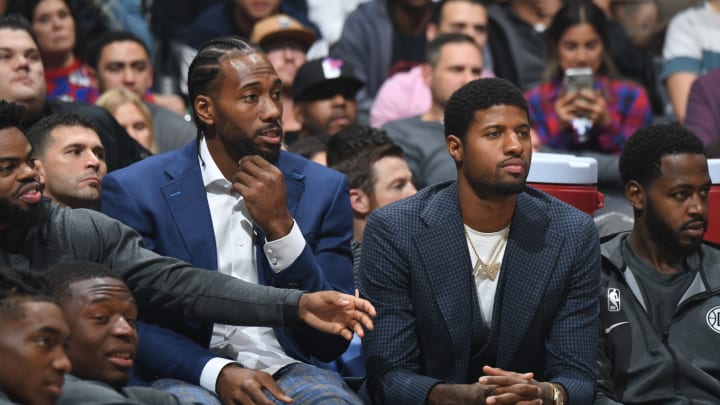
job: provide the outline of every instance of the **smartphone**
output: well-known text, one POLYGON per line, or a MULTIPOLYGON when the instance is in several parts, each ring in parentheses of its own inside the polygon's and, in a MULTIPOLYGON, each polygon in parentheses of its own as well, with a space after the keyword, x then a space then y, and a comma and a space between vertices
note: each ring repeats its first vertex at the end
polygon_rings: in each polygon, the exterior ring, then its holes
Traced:
POLYGON ((584 89, 591 90, 594 88, 594 82, 592 69, 588 67, 582 68, 568 68, 565 72, 565 89, 566 93, 573 92, 577 92, 584 89))

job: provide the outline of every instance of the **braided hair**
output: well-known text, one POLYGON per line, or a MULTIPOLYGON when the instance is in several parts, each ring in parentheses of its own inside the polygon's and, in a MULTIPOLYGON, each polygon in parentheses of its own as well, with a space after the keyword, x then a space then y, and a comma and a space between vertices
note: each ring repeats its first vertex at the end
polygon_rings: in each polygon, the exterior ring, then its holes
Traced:
POLYGON ((226 36, 211 40, 204 44, 200 49, 190 65, 188 73, 188 90, 190 105, 192 106, 193 116, 198 130, 197 135, 198 143, 206 126, 199 118, 195 109, 194 104, 197 97, 202 94, 212 94, 218 90, 219 81, 217 79, 220 72, 220 64, 224 59, 258 53, 262 53, 262 51, 258 46, 244 40, 237 36, 226 36))

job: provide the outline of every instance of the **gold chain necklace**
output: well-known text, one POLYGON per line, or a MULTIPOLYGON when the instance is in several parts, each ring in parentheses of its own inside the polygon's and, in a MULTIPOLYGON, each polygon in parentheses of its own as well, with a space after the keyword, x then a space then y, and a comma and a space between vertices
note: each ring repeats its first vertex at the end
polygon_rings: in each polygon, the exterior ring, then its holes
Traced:
POLYGON ((473 274, 476 278, 482 270, 492 281, 494 281, 500 269, 500 263, 497 262, 498 257, 502 251, 507 241, 507 234, 503 235, 500 241, 498 242, 493 250, 490 261, 486 264, 482 261, 468 232, 466 227, 464 227, 465 235, 469 242, 476 259, 476 263, 473 269, 473 274))

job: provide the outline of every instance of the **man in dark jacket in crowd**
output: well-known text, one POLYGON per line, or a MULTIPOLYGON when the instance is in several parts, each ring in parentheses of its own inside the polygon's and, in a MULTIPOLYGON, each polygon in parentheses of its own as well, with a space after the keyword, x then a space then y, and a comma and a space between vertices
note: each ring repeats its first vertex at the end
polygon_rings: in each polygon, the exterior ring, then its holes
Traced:
POLYGON ((711 404, 720 402, 720 382, 717 378, 718 363, 716 349, 720 343, 720 274, 717 267, 720 257, 719 249, 702 242, 708 222, 708 195, 712 185, 702 142, 691 132, 679 126, 662 125, 638 130, 625 146, 619 164, 625 187, 625 194, 633 208, 635 221, 632 231, 611 236, 601 245, 603 281, 600 298, 601 316, 598 381, 596 404, 665 404, 696 403, 711 404))

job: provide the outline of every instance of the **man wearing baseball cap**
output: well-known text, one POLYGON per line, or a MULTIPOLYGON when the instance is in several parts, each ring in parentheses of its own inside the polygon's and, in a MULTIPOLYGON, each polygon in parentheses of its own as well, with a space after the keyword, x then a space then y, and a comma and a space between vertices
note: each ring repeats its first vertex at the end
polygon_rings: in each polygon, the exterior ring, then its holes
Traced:
POLYGON ((365 84, 355 75, 353 66, 344 60, 327 57, 310 61, 301 66, 297 73, 292 88, 292 95, 294 102, 294 116, 302 125, 301 129, 295 133, 288 131, 285 136, 285 143, 292 144, 295 140, 315 135, 334 135, 341 130, 355 124, 357 120, 357 107, 355 99, 357 92, 365 84))
POLYGON ((258 45, 265 51, 268 58, 282 81, 282 89, 281 100, 283 107, 282 125, 285 131, 299 131, 301 127, 300 122, 296 120, 293 111, 293 100, 291 94, 291 90, 297 71, 306 61, 306 53, 316 40, 317 36, 314 31, 297 20, 285 14, 275 14, 259 21, 254 27, 250 36, 250 40, 258 45))

